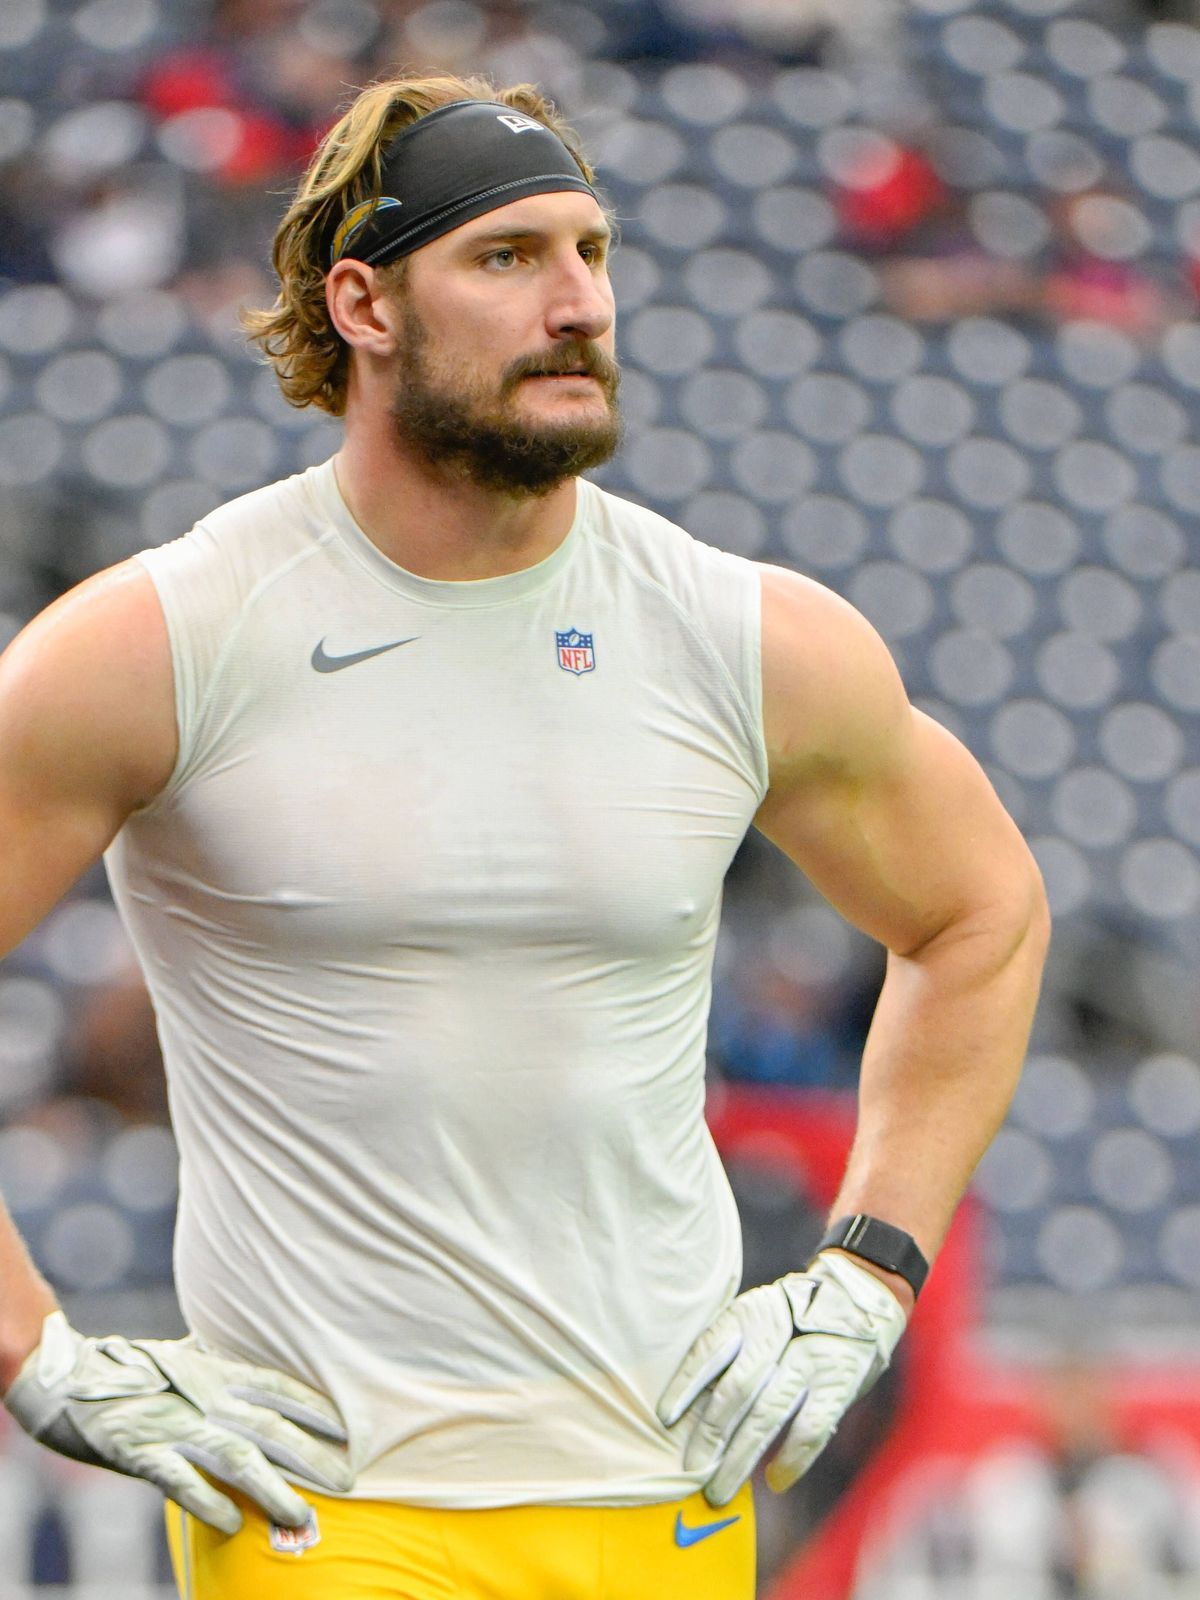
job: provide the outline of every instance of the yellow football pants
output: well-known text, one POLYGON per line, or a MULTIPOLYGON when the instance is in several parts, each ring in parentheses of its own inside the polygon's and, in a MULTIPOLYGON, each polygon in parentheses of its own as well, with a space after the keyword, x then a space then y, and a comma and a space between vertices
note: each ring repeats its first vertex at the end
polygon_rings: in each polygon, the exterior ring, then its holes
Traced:
POLYGON ((755 1584, 754 1516, 750 1488, 746 1486, 729 1506, 714 1512, 699 1493, 680 1502, 625 1508, 526 1506, 487 1510, 440 1510, 382 1502, 332 1499, 304 1491, 316 1517, 309 1533, 299 1538, 272 1529, 261 1510, 235 1493, 246 1520, 238 1534, 226 1537, 169 1503, 166 1508, 168 1537, 181 1600, 753 1600, 755 1584))

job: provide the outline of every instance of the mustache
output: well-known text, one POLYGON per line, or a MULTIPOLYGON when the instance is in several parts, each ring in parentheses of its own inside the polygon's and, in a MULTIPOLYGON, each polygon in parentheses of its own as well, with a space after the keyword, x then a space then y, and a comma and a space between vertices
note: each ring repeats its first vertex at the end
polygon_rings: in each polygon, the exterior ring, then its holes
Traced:
POLYGON ((518 358, 505 369, 502 388, 506 395, 512 392, 524 378, 579 373, 596 378, 610 395, 614 394, 620 381, 620 367, 616 360, 592 341, 580 340, 562 344, 544 353, 518 358))

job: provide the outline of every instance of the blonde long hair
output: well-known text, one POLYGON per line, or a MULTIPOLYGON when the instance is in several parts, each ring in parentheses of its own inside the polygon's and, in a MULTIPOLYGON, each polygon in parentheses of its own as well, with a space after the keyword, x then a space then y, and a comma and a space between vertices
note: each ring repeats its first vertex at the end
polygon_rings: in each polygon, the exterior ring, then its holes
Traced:
MULTIPOLYGON (((281 289, 271 309, 244 311, 241 321, 251 342, 258 345, 274 369, 286 401, 298 408, 314 405, 338 417, 344 413, 349 372, 349 349, 331 322, 326 303, 323 246, 339 220, 354 206, 380 196, 381 153, 400 130, 441 106, 464 98, 500 102, 545 124, 564 141, 589 184, 595 179, 576 134, 534 85, 524 84, 498 89, 484 76, 436 76, 382 79, 363 90, 321 142, 274 237, 273 262, 281 289)), ((407 257, 384 269, 397 288, 403 282, 407 257)))

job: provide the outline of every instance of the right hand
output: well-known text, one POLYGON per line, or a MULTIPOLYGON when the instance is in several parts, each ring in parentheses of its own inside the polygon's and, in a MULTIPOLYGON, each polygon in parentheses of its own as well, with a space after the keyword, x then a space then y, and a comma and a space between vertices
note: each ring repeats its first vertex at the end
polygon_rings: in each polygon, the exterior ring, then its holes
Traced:
POLYGON ((243 1520, 235 1502, 215 1489, 196 1468, 242 1491, 280 1525, 303 1526, 310 1509, 277 1468, 332 1493, 347 1492, 355 1479, 343 1449, 347 1434, 330 1401, 306 1385, 282 1373, 216 1354, 194 1336, 175 1341, 129 1340, 122 1337, 86 1338, 71 1327, 60 1310, 46 1317, 40 1342, 27 1358, 4 1397, 4 1405, 27 1432, 61 1454, 149 1481, 197 1518, 230 1535, 237 1532, 243 1520))
POLYGON ((685 1471, 705 1471, 704 1496, 714 1508, 728 1504, 776 1437, 783 1440, 766 1473, 769 1488, 782 1493, 806 1472, 832 1436, 844 1412, 883 1372, 906 1325, 906 1311, 897 1295, 879 1276, 832 1247, 821 1252, 803 1273, 793 1273, 740 1294, 694 1343, 658 1404, 660 1420, 670 1428, 691 1414, 684 1458, 685 1471))

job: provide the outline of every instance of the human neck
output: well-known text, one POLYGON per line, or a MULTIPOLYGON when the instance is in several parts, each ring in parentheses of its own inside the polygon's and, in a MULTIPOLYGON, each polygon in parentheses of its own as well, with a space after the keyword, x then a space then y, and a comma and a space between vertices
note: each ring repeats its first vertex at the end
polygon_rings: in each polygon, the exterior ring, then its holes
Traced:
POLYGON ((467 581, 500 576, 532 567, 550 555, 565 540, 574 519, 576 500, 575 479, 568 478, 541 497, 516 497, 447 478, 421 461, 405 454, 387 432, 347 425, 345 441, 334 461, 337 483, 351 515, 364 534, 387 557, 413 575, 441 581, 467 581))

